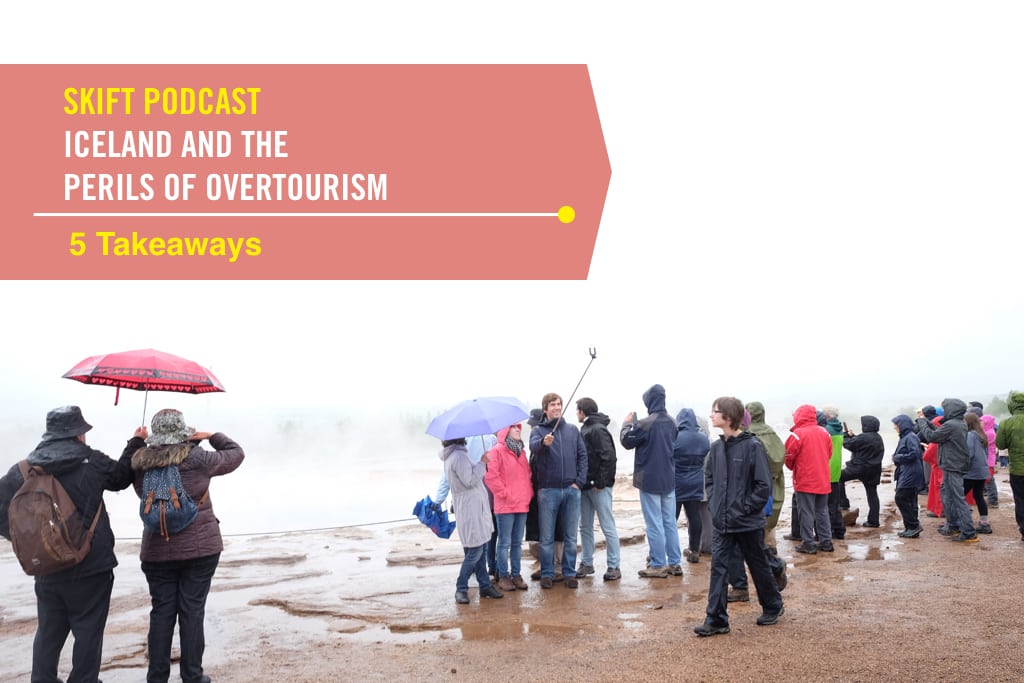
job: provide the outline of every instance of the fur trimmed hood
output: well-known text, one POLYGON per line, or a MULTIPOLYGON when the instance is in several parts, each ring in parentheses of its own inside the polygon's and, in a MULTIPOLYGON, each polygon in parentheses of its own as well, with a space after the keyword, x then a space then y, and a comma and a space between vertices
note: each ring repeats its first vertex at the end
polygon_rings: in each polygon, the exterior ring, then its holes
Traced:
POLYGON ((180 465, 190 454, 193 445, 189 443, 164 446, 146 447, 138 450, 131 456, 131 466, 133 470, 143 471, 170 465, 180 465))

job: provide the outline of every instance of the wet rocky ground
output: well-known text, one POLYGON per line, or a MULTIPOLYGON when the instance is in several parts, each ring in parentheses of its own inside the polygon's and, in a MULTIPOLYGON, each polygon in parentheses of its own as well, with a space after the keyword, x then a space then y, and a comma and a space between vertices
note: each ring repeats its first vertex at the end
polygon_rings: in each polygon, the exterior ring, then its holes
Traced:
MULTIPOLYGON (((882 528, 851 527, 834 554, 800 555, 782 537, 787 517, 778 531, 778 550, 790 566, 785 615, 775 627, 757 627, 757 602, 730 604, 731 634, 700 639, 691 631, 704 617, 709 561, 685 565, 684 577, 639 579, 646 552, 636 491, 623 479, 616 487, 616 513, 624 540, 621 582, 602 582, 604 551, 597 552, 598 577, 581 580, 577 591, 560 584, 543 591, 536 582, 499 600, 479 600, 474 586, 469 606, 453 603, 454 582, 462 552, 457 540, 439 540, 418 523, 229 538, 208 602, 206 669, 214 681, 455 680, 664 680, 727 681, 1024 680, 1024 668, 1015 650, 1022 633, 1024 546, 1016 529, 1006 474, 999 474, 1002 506, 992 511, 993 534, 972 547, 955 544, 934 532, 941 520, 922 518, 926 530, 920 539, 900 540, 901 521, 891 502, 891 486, 883 484, 882 528)), ((148 597, 137 561, 137 541, 118 542, 120 560, 105 640, 103 681, 144 681, 148 597)), ((0 682, 27 680, 34 623, 32 580, 22 575, 7 543, 0 546, 0 579, 5 587, 0 614, 0 682)), ((863 507, 862 489, 854 482, 849 489, 854 505, 863 507)), ((61 672, 68 673, 70 647, 61 672)), ((523 574, 536 565, 529 557, 523 574)))

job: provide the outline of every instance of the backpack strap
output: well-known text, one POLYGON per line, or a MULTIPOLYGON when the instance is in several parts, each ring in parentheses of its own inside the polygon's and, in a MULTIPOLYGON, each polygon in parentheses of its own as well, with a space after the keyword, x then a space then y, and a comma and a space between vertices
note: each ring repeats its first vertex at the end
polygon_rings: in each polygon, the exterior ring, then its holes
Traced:
POLYGON ((207 489, 197 503, 197 507, 201 508, 206 501, 207 501, 209 494, 209 489, 207 489))

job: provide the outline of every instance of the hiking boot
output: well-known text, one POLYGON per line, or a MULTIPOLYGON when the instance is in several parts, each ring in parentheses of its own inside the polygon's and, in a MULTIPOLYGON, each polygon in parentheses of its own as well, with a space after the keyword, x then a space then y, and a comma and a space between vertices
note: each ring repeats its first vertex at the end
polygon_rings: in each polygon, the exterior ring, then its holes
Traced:
POLYGON ((540 584, 542 589, 551 589, 553 586, 553 580, 550 578, 545 577, 545 578, 540 579, 540 584))
POLYGON ((779 611, 774 613, 764 612, 756 619, 756 624, 760 626, 774 625, 784 613, 784 607, 780 607, 779 611))
POLYGON ((966 536, 962 533, 950 537, 950 540, 955 542, 972 544, 975 543, 979 543, 980 540, 977 535, 966 536))
POLYGON ((456 591, 455 596, 455 600, 457 604, 467 604, 470 602, 467 591, 456 591))
POLYGON ((541 570, 537 570, 531 574, 531 580, 534 581, 540 581, 542 578, 541 574, 541 570))
POLYGON ((727 634, 731 631, 728 625, 721 626, 717 626, 705 622, 705 623, 698 626, 693 629, 696 634, 701 637, 708 637, 720 634, 727 634))
POLYGON ((578 580, 574 577, 569 577, 565 579, 565 584, 567 588, 572 589, 576 589, 578 586, 578 580))
POLYGON ((507 591, 515 591, 516 587, 512 580, 510 576, 505 576, 500 578, 497 585, 500 590, 507 591))
POLYGON ((749 589, 742 589, 730 588, 727 595, 727 603, 740 602, 750 602, 749 589))
POLYGON ((613 581, 621 579, 621 572, 619 568, 615 567, 616 568, 609 568, 603 576, 603 581, 613 581))
POLYGON ((786 540, 796 542, 802 542, 802 538, 796 535, 790 534, 784 534, 783 537, 786 540))
POLYGON ((879 522, 874 522, 868 521, 863 524, 864 527, 873 528, 879 528, 880 526, 879 522))
POLYGON ((576 578, 584 578, 588 576, 593 575, 595 572, 593 565, 585 564, 580 564, 576 572, 576 578))
POLYGON ((781 592, 787 587, 788 583, 788 578, 785 564, 782 568, 778 574, 774 574, 775 580, 777 585, 777 589, 781 592))
POLYGON ((826 543, 819 543, 815 546, 817 550, 823 552, 828 552, 830 553, 835 551, 834 545, 830 542, 826 543))
POLYGON ((989 523, 979 523, 976 529, 977 533, 986 534, 993 534, 992 528, 989 523))
POLYGON ((688 549, 684 549, 683 553, 685 558, 687 562, 692 563, 699 563, 699 552, 695 552, 688 549))
POLYGON ((564 578, 563 574, 557 572, 554 578, 554 582, 561 582, 565 579, 564 578))
POLYGON ((897 534, 899 536, 905 538, 918 538, 923 530, 919 527, 915 529, 905 529, 897 534))
POLYGON ((802 543, 796 547, 796 552, 813 555, 816 554, 817 550, 816 546, 814 544, 806 543, 802 543))
POLYGON ((949 527, 948 525, 942 525, 937 529, 938 533, 944 536, 950 537, 960 534, 960 529, 956 528, 949 527))
POLYGON ((528 590, 528 586, 523 579, 521 575, 516 575, 512 577, 512 582, 514 587, 519 590, 528 590))
POLYGON ((669 574, 668 567, 664 566, 659 567, 649 567, 638 571, 638 576, 641 578, 667 578, 669 574))
POLYGON ((668 567, 669 573, 674 576, 682 576, 684 573, 683 569, 680 564, 675 564, 668 567))

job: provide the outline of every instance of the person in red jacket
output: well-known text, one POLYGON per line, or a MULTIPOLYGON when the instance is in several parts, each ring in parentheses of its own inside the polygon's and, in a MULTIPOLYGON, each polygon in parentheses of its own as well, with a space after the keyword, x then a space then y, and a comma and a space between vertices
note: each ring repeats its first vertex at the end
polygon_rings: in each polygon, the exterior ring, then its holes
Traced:
POLYGON ((785 464, 793 473, 794 496, 798 507, 802 543, 796 549, 800 553, 814 554, 819 550, 826 552, 834 552, 828 509, 828 497, 831 490, 830 461, 833 450, 832 439, 828 432, 817 424, 815 406, 805 404, 797 408, 793 415, 794 425, 785 443, 785 464), (817 536, 817 544, 812 540, 817 536))
POLYGON ((496 444, 488 453, 489 460, 484 482, 493 495, 493 505, 497 523, 496 564, 499 575, 498 587, 505 591, 524 590, 528 588, 521 575, 521 550, 525 532, 526 517, 533 494, 532 473, 522 436, 522 425, 517 423, 498 431, 496 444))

